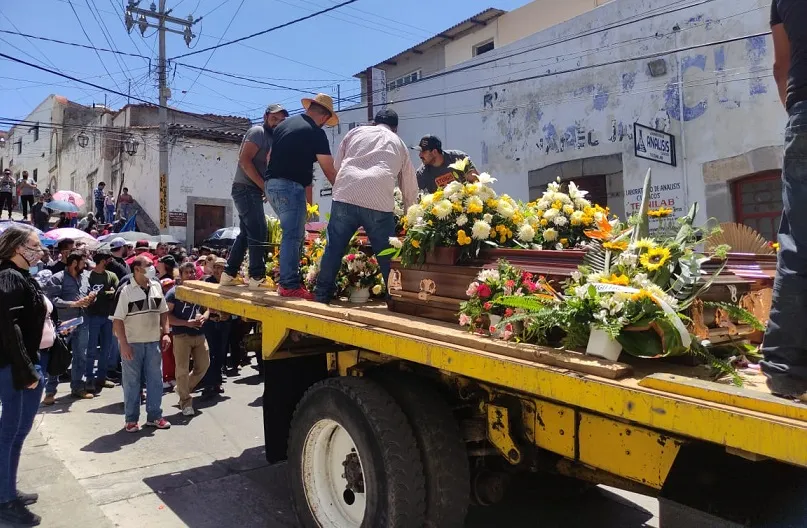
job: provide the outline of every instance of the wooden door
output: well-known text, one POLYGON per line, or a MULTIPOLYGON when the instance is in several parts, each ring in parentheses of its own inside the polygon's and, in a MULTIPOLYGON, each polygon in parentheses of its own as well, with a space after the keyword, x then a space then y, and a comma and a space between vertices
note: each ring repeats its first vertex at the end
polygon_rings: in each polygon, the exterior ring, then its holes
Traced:
POLYGON ((225 206, 195 204, 194 209, 194 246, 198 247, 204 240, 217 230, 227 226, 225 224, 225 206))
POLYGON ((734 209, 736 222, 749 226, 756 230, 769 241, 776 241, 783 209, 782 192, 781 169, 763 172, 748 176, 733 182, 734 209))

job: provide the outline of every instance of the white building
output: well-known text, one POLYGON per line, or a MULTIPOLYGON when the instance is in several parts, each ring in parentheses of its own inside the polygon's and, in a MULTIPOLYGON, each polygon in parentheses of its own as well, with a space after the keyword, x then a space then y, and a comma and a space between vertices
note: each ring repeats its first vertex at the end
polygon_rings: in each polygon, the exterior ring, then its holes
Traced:
MULTIPOLYGON (((683 5, 662 0, 615 0, 563 22, 487 52, 386 92, 388 105, 401 115, 400 135, 412 146, 427 132, 440 136, 445 148, 465 150, 480 168, 498 178, 497 189, 522 200, 533 199, 553 179, 574 180, 617 213, 635 211, 645 171, 653 168, 654 206, 672 206, 679 217, 696 201, 700 204, 699 221, 710 217, 749 224, 770 239, 776 233, 781 207, 779 175, 785 116, 771 73, 772 51, 768 21, 768 0, 716 0, 683 5), (638 157, 634 123, 670 134, 675 150, 669 164, 638 157)), ((341 134, 334 132, 334 146, 353 124, 368 121, 366 103, 341 112, 341 134)), ((320 198, 322 211, 330 209, 326 198, 320 198)), ((643 148, 652 150, 643 132, 643 148)))

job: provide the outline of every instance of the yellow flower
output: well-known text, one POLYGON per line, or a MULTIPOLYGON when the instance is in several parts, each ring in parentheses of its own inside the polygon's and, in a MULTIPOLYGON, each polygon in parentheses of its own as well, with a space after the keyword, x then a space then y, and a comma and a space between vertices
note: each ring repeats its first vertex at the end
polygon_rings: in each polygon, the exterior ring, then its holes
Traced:
POLYGON ((618 242, 607 242, 603 243, 603 247, 606 249, 621 251, 627 250, 628 242, 626 241, 620 241, 618 242))
POLYGON ((669 249, 665 247, 658 247, 650 249, 640 257, 640 262, 647 270, 652 271, 658 270, 661 267, 670 259, 671 255, 669 249))
POLYGON ((513 216, 512 218, 513 222, 517 225, 522 223, 524 219, 521 213, 517 211, 516 211, 513 216))
POLYGON ((436 201, 441 200, 443 196, 443 191, 444 190, 440 189, 433 193, 433 200, 436 201))
POLYGON ((645 299, 647 299, 653 302, 656 302, 651 293, 644 289, 642 289, 632 295, 630 300, 639 302, 645 299))
POLYGON ((319 215, 319 205, 317 204, 306 204, 307 216, 309 219, 315 217, 319 215))
POLYGON ((562 202, 559 200, 554 201, 551 206, 553 209, 560 210, 561 210, 563 206, 562 202))
POLYGON ((461 204, 459 203, 453 203, 453 205, 452 207, 455 212, 462 212, 463 210, 463 208, 461 204))
POLYGON ((548 224, 548 223, 547 219, 543 218, 542 220, 541 218, 540 225, 543 226, 547 226, 548 224))
POLYGON ((572 205, 566 204, 568 205, 564 205, 562 209, 565 214, 570 215, 573 213, 574 213, 574 208, 572 205))
POLYGON ((778 242, 774 242, 769 245, 776 251, 774 252, 778 252, 780 247, 780 245, 778 242))
POLYGON ((567 246, 568 244, 568 239, 566 238, 562 238, 561 237, 560 242, 563 246, 567 246))
POLYGON ((489 238, 491 238, 495 239, 497 234, 495 229, 491 229, 490 231, 489 238))
POLYGON ((375 284, 372 289, 372 293, 375 295, 379 295, 382 291, 382 286, 379 284, 375 284))
POLYGON ((486 203, 487 206, 494 209, 498 207, 498 200, 494 199, 488 199, 486 203))
POLYGON ((472 184, 466 184, 464 188, 464 190, 465 194, 470 195, 475 195, 478 191, 478 185, 476 184, 470 183, 472 184))
POLYGON ((635 247, 640 250, 643 249, 652 249, 658 246, 653 239, 649 238, 642 238, 635 243, 635 247))
POLYGON ((468 213, 473 214, 482 213, 483 211, 483 207, 472 203, 468 205, 467 210, 468 213))
POLYGON ((457 235, 457 241, 460 246, 469 245, 472 241, 472 240, 470 236, 469 238, 464 230, 458 230, 457 235))
POLYGON ((652 209, 647 212, 648 216, 656 218, 663 218, 669 216, 673 213, 673 208, 668 208, 661 207, 654 210, 652 209))
POLYGON ((419 249, 421 245, 420 243, 421 242, 416 239, 411 239, 410 242, 413 248, 419 249))
POLYGON ((623 274, 617 275, 612 273, 610 277, 604 277, 599 281, 600 283, 626 286, 629 285, 630 281, 629 277, 623 274))
POLYGON ((433 226, 433 220, 428 220, 427 223, 429 226, 433 226))
POLYGON ((541 218, 542 217, 544 213, 542 210, 538 209, 539 210, 535 210, 535 215, 537 218, 541 218))

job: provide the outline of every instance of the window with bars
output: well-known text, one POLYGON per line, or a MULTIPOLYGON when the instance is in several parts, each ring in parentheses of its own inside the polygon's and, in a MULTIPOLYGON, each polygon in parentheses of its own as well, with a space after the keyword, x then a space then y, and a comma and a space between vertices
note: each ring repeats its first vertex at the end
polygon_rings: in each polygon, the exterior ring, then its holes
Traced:
POLYGON ((422 78, 421 70, 417 70, 410 73, 393 80, 393 81, 387 83, 388 91, 391 91, 402 86, 412 83, 416 82, 422 78))
POLYGON ((769 241, 775 241, 779 228, 783 206, 782 197, 781 170, 774 170, 755 174, 740 179, 732 183, 732 191, 734 202, 735 221, 753 228, 769 241))

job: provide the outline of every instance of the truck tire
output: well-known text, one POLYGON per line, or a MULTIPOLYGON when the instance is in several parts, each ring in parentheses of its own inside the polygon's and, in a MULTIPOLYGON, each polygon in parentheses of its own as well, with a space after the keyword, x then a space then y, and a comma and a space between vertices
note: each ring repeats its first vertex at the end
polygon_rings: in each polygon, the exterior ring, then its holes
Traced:
POLYGON ((425 477, 426 489, 426 518, 424 526, 428 528, 451 528, 464 526, 470 502, 470 469, 466 447, 462 439, 458 423, 444 397, 436 390, 416 377, 398 373, 383 372, 373 378, 386 388, 401 407, 411 426, 419 449, 425 477))
POLYGON ((417 445, 411 428, 401 408, 387 392, 373 381, 362 378, 335 378, 321 381, 312 386, 300 400, 291 423, 288 452, 288 468, 292 500, 298 520, 305 527, 419 528, 423 526, 425 510, 425 483, 417 445))

